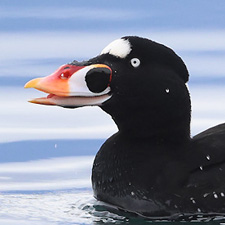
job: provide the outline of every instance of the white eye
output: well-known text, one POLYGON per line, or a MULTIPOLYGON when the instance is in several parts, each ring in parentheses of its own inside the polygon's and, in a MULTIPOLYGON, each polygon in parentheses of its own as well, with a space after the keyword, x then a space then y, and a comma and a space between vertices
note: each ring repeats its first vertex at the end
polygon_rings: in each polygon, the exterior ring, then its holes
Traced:
POLYGON ((137 67, 139 66, 141 62, 140 61, 138 58, 132 58, 134 59, 130 59, 132 60, 130 61, 132 66, 136 68, 137 67))

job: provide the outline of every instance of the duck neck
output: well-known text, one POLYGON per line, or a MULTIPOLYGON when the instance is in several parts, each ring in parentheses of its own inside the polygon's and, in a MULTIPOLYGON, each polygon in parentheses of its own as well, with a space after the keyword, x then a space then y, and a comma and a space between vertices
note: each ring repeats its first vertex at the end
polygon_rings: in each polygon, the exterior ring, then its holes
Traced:
POLYGON ((188 100, 181 106, 175 108, 167 106, 166 104, 153 107, 139 106, 141 107, 129 107, 123 104, 114 108, 110 108, 109 111, 104 109, 106 111, 110 114, 117 125, 120 133, 130 138, 146 138, 157 141, 174 142, 179 142, 183 143, 186 141, 190 140, 190 114, 191 110, 190 99, 186 99, 188 100))
POLYGON ((175 116, 165 119, 163 114, 159 116, 159 113, 152 115, 155 113, 149 113, 145 112, 140 114, 135 116, 135 120, 133 116, 131 117, 127 116, 122 118, 118 118, 114 117, 113 118, 118 127, 120 133, 127 136, 131 138, 146 138, 157 141, 164 142, 179 142, 183 143, 186 140, 190 140, 190 117, 184 118, 179 118, 175 116))

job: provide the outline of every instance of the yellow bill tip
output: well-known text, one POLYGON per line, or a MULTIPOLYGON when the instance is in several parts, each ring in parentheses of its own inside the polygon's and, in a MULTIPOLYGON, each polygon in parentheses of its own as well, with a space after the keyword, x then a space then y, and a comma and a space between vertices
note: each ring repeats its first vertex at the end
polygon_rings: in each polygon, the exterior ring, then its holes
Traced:
POLYGON ((34 99, 28 100, 29 103, 36 103, 37 105, 37 101, 34 99))
POLYGON ((38 83, 39 83, 42 78, 35 78, 37 79, 33 79, 26 83, 24 87, 25 88, 36 88, 38 83))

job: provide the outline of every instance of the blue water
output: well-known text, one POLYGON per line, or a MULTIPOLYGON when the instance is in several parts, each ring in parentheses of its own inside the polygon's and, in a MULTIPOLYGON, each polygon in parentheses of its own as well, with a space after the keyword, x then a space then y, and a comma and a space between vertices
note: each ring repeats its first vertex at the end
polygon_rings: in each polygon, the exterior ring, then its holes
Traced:
MULTIPOLYGON (((192 100, 192 135, 225 121, 225 107, 224 103, 225 95, 225 2, 221 0, 185 0, 181 1, 173 0, 114 1, 68 0, 61 1, 57 0, 36 1, 22 0, 0 0, 0 152, 0 224, 58 225, 81 224, 139 224, 152 223, 151 221, 131 215, 108 210, 105 206, 93 198, 90 178, 93 160, 96 153, 104 141, 118 130, 111 118, 98 108, 89 107, 73 110, 54 107, 47 107, 29 104, 27 100, 44 95, 34 90, 24 90, 23 85, 32 78, 39 76, 45 76, 51 73, 61 65, 74 60, 85 60, 98 54, 111 41, 124 35, 137 35, 146 37, 165 44, 174 49, 183 59, 187 65, 190 75, 189 87, 192 100)), ((209 218, 208 224, 215 224, 224 222, 223 218, 209 218)), ((192 223, 202 221, 203 217, 193 218, 192 223)))

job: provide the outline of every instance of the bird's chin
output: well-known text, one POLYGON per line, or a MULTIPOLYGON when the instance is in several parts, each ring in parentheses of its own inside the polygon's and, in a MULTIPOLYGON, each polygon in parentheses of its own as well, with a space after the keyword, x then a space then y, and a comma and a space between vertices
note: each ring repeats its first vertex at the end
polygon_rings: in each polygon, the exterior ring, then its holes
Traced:
POLYGON ((29 102, 37 104, 45 105, 60 106, 66 108, 74 108, 86 106, 100 106, 105 102, 111 98, 111 94, 106 94, 98 96, 68 96, 70 97, 58 96, 53 94, 49 94, 47 97, 37 98, 30 100, 29 102))

